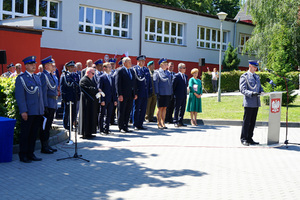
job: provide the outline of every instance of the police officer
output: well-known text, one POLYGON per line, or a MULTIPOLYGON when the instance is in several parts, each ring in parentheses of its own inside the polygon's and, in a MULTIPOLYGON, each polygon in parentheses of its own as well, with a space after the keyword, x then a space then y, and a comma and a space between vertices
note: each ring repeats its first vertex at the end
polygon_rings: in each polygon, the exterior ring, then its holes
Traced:
POLYGON ((261 105, 260 101, 260 97, 259 95, 263 92, 263 88, 261 86, 260 79, 258 75, 254 72, 259 68, 259 63, 255 60, 249 60, 249 70, 240 77, 240 90, 241 92, 244 96, 243 103, 244 109, 244 113, 242 129, 241 134, 241 143, 246 146, 258 144, 260 143, 256 142, 252 139, 253 135, 254 128, 255 126, 258 109, 261 105))
POLYGON ((94 82, 95 80, 96 85, 98 85, 100 80, 100 77, 103 73, 103 59, 99 59, 93 63, 96 65, 96 69, 95 74, 93 78, 94 82))
POLYGON ((73 74, 73 69, 75 69, 75 62, 72 60, 65 64, 67 70, 62 73, 60 80, 60 85, 61 89, 62 101, 64 105, 63 122, 64 128, 68 130, 69 130, 70 126, 75 122, 76 118, 76 111, 77 97, 78 93, 76 91, 76 85, 73 74), (69 107, 70 102, 72 105, 72 123, 71 125, 69 124, 70 105, 69 107))
MULTIPOLYGON (((170 101, 166 110, 166 117, 165 122, 168 123, 174 123, 173 120, 173 114, 175 106, 175 101, 174 94, 172 94, 171 97, 170 101)), ((172 82, 176 73, 174 71, 174 64, 173 62, 169 62, 168 65, 168 71, 171 77, 172 82)))
POLYGON ((109 59, 109 63, 110 63, 112 68, 111 72, 112 76, 115 72, 115 70, 117 59, 116 58, 111 58, 109 59))
POLYGON ((54 117, 55 112, 57 108, 57 99, 58 93, 57 88, 57 84, 53 75, 55 68, 53 65, 53 61, 52 56, 50 56, 40 61, 43 66, 43 70, 44 69, 40 76, 41 81, 43 90, 44 96, 44 116, 47 120, 45 125, 40 132, 40 139, 42 147, 41 149, 41 153, 50 154, 58 150, 49 146, 48 142, 49 138, 49 133, 54 117))
POLYGON ((12 64, 14 63, 12 63, 8 65, 7 68, 8 71, 2 74, 1 76, 4 77, 8 78, 9 77, 14 73, 15 73, 16 69, 16 67, 12 64))
POLYGON ((132 118, 133 120, 133 124, 135 128, 135 130, 144 130, 147 128, 143 127, 143 122, 145 117, 147 105, 147 101, 149 93, 150 87, 152 90, 152 86, 150 86, 151 82, 150 81, 150 74, 148 68, 145 67, 145 61, 146 57, 145 55, 141 55, 137 57, 137 65, 133 67, 133 69, 136 79, 136 85, 138 98, 134 101, 133 106, 133 114, 132 118))
POLYGON ((26 69, 25 73, 19 75, 16 80, 15 87, 15 95, 18 106, 20 111, 21 117, 20 144, 19 145, 20 149, 19 154, 19 158, 21 162, 29 163, 32 161, 41 161, 41 158, 37 158, 34 154, 36 138, 42 121, 42 116, 44 113, 44 105, 43 98, 42 85, 39 77, 33 73, 36 71, 36 56, 30 56, 22 60, 23 61, 26 69))

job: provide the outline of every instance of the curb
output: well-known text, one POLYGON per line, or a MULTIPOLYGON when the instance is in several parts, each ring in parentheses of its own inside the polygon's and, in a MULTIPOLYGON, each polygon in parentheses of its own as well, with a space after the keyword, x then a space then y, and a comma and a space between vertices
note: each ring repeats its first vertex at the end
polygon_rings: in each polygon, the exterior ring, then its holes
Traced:
MULTIPOLYGON (((197 120, 197 123, 200 125, 218 125, 223 126, 221 125, 234 126, 242 126, 243 121, 239 120, 197 120)), ((300 128, 300 123, 294 122, 289 122, 288 125, 288 127, 293 128, 300 128)), ((268 122, 257 121, 256 124, 256 126, 268 126, 268 122)), ((188 119, 183 119, 184 123, 189 124, 190 122, 190 120, 188 119)), ((281 122, 280 127, 286 127, 286 123, 285 122, 281 122)))
MULTIPOLYGON (((58 128, 59 133, 49 138, 49 145, 55 145, 68 139, 68 136, 66 132, 63 128, 58 128)), ((15 144, 17 145, 13 145, 13 154, 15 154, 19 153, 19 144, 15 144)), ((35 150, 40 150, 41 148, 41 144, 40 140, 36 140, 35 150)))

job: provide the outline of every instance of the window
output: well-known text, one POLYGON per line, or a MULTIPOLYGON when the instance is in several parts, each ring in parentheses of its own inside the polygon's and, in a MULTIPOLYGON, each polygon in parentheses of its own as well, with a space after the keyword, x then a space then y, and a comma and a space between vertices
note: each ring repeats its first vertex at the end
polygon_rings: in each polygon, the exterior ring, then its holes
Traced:
POLYGON ((146 17, 145 22, 145 40, 147 41, 151 41, 163 43, 174 44, 179 45, 183 45, 184 41, 184 24, 176 22, 174 22, 146 17))
POLYGON ((249 39, 250 39, 251 35, 245 34, 240 34, 240 39, 238 49, 240 54, 241 53, 242 53, 244 46, 249 39))
MULTIPOLYGON (((209 28, 205 27, 198 26, 197 35, 197 47, 203 48, 214 49, 220 49, 220 30, 216 29, 209 28)), ((223 36, 222 49, 225 50, 227 49, 228 33, 229 32, 223 31, 223 36)))
POLYGON ((91 33, 95 34, 112 36, 119 37, 128 38, 129 36, 129 14, 125 13, 122 13, 114 11, 105 10, 98 8, 94 8, 90 7, 80 6, 79 9, 79 32, 91 33))
POLYGON ((0 20, 4 19, 20 17, 24 16, 35 15, 42 16, 42 26, 46 28, 50 28, 57 29, 59 28, 59 7, 60 5, 58 1, 52 0, 3 0, 3 8, 0 8, 0 20))

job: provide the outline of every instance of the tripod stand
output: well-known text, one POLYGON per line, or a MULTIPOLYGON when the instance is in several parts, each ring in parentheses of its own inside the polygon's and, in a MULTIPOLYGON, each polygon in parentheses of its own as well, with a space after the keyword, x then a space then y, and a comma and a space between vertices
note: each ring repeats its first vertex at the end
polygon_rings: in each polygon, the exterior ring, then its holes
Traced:
POLYGON ((87 162, 91 162, 89 160, 82 158, 82 155, 78 155, 77 148, 78 150, 77 145, 77 130, 78 126, 76 124, 75 127, 75 152, 73 156, 71 156, 64 158, 57 159, 57 161, 63 160, 70 159, 74 158, 83 160, 87 162))
MULTIPOLYGON (((78 126, 75 122, 75 152, 73 156, 71 158, 71 156, 64 158, 57 159, 57 161, 69 159, 75 158, 83 160, 87 162, 91 162, 89 160, 82 158, 82 155, 78 155, 77 148, 78 150, 77 145, 77 136, 78 138, 77 131, 78 126)), ((71 135, 72 119, 72 103, 70 100, 69 104, 70 108, 70 123, 69 128, 70 126, 69 133, 70 131, 69 137, 69 141, 71 141, 71 135)), ((70 76, 70 78, 73 82, 74 83, 80 88, 82 92, 86 93, 89 97, 90 98, 92 99, 93 98, 89 95, 87 93, 83 88, 81 88, 79 84, 70 76)), ((70 74, 70 72, 62 71, 66 74, 64 75, 70 74)), ((77 94, 77 89, 75 86, 75 91, 77 94)), ((76 112, 75 110, 74 112, 76 112)))

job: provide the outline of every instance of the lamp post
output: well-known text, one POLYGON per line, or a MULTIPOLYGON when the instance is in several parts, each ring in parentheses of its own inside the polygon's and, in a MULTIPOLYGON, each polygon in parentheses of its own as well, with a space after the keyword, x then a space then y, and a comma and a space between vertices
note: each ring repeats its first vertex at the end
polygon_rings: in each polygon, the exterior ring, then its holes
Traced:
POLYGON ((220 42, 219 59, 219 74, 218 91, 218 102, 221 102, 221 58, 222 54, 223 40, 223 35, 222 24, 225 19, 227 15, 228 14, 224 12, 221 12, 217 13, 217 14, 220 21, 220 42))

